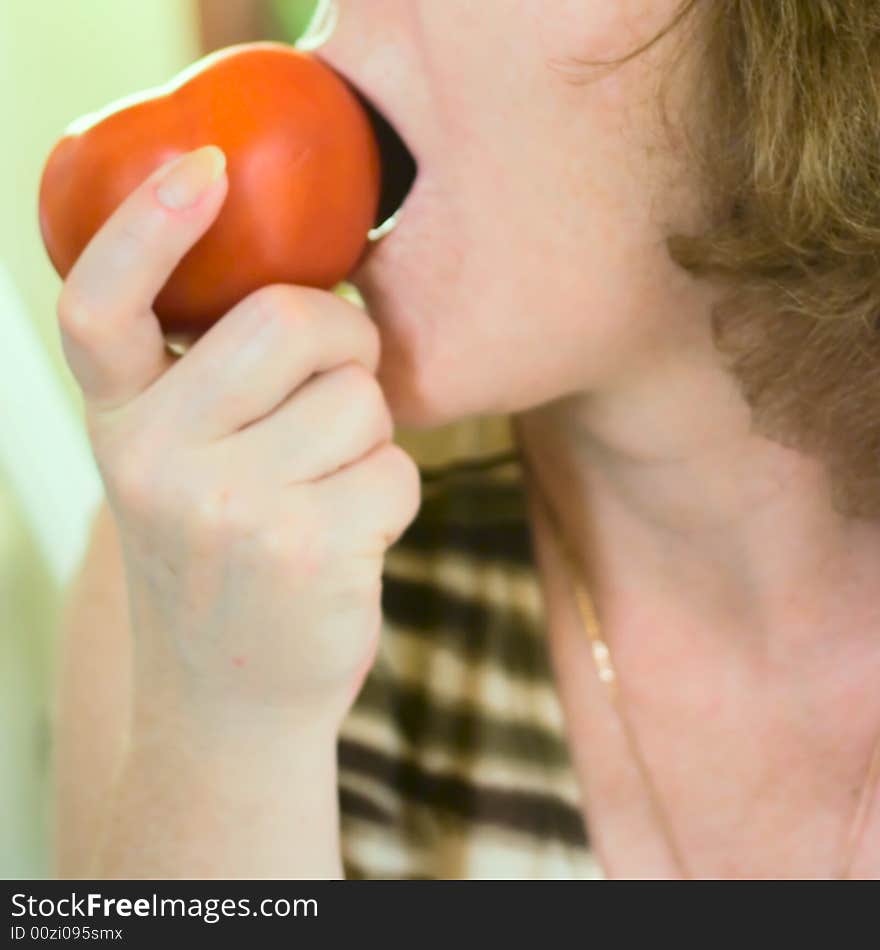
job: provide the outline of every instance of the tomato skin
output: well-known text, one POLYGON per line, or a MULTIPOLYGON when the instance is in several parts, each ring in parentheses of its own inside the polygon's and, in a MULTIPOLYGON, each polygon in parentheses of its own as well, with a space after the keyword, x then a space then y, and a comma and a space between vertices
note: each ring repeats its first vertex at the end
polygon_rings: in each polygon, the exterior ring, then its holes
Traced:
POLYGON ((198 336, 250 292, 271 283, 291 283, 329 289, 348 276, 362 254, 378 208, 381 176, 379 151, 367 114, 344 81, 320 61, 281 43, 261 42, 228 47, 199 60, 170 83, 114 103, 101 112, 74 122, 49 154, 39 189, 39 223, 48 256, 63 279, 86 245, 124 198, 165 161, 201 146, 215 143, 227 153, 228 196, 214 224, 179 264, 156 299, 154 309, 166 334, 198 336))

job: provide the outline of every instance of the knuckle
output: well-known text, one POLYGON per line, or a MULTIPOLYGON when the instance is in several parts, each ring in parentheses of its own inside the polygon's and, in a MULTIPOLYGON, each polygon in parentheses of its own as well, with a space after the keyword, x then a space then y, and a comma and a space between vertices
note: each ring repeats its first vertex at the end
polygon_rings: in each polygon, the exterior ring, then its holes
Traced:
POLYGON ((367 347, 369 355, 370 365, 377 367, 380 361, 381 349, 381 336, 378 327, 375 322, 371 319, 361 310, 356 310, 357 317, 361 322, 367 343, 367 347))
POLYGON ((390 468, 395 479, 407 483, 418 483, 420 478, 418 466, 410 454, 399 445, 395 443, 389 443, 383 450, 386 463, 390 468))
POLYGON ((335 371, 342 384, 349 389, 349 395, 353 397, 363 394, 368 388, 372 388, 375 381, 372 375, 364 366, 352 360, 339 367, 335 371))
POLYGON ((77 377, 82 354, 86 354, 94 365, 103 365, 104 355, 117 330, 120 315, 107 312, 97 307, 76 289, 68 289, 66 284, 59 297, 57 308, 59 327, 62 337, 62 344, 72 370, 77 377))
POLYGON ((381 452, 383 476, 389 489, 398 500, 402 510, 408 520, 416 513, 421 501, 421 474, 415 461, 403 448, 392 442, 383 447, 381 452))
POLYGON ((304 307, 294 286, 282 284, 270 284, 253 293, 251 303, 261 324, 276 324, 282 328, 299 327, 308 322, 309 313, 308 308, 304 307))
POLYGON ((156 238, 156 228, 150 226, 155 224, 158 219, 149 216, 140 215, 126 217, 117 224, 117 230, 113 237, 116 251, 124 260, 136 259, 151 250, 156 238))
POLYGON ((79 345, 84 344, 94 332, 94 327, 97 321, 88 302, 76 284, 69 281, 64 284, 58 297, 56 310, 60 329, 65 336, 79 345))
POLYGON ((126 445, 123 451, 117 450, 109 459, 103 458, 101 466, 103 470, 108 489, 127 511, 138 513, 144 513, 154 508, 156 499, 156 479, 146 453, 139 446, 126 445))
POLYGON ((359 363, 350 363, 338 371, 341 377, 344 403, 348 412, 352 415, 355 424, 368 430, 375 435, 377 439, 389 439, 393 432, 393 422, 383 391, 375 376, 359 363))

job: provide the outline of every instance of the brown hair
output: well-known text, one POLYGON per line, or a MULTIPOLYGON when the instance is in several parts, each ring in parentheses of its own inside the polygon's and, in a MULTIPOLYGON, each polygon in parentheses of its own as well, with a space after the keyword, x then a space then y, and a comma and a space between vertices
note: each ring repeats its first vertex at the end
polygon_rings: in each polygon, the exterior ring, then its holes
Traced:
POLYGON ((674 260, 693 274, 720 281, 727 290, 712 319, 715 341, 753 413, 755 431, 822 460, 828 466, 834 507, 844 515, 880 517, 880 4, 875 0, 687 0, 662 32, 618 62, 629 60, 688 19, 699 82, 694 84, 689 133, 705 199, 708 225, 700 234, 671 236, 667 244, 674 260))

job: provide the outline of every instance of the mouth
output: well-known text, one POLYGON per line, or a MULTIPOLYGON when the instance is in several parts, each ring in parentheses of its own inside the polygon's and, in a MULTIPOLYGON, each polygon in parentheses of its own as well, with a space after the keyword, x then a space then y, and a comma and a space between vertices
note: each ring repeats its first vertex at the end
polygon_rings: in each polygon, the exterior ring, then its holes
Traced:
POLYGON ((335 62, 333 56, 328 56, 328 45, 336 30, 339 17, 339 0, 318 0, 311 19, 304 32, 295 44, 297 48, 311 55, 335 72, 360 103, 371 124, 379 150, 381 176, 379 201, 373 225, 367 234, 368 246, 364 257, 381 241, 395 230, 403 212, 405 203, 413 190, 419 173, 418 161, 402 135, 387 114, 387 104, 371 94, 356 81, 342 63, 335 62))
POLYGON ((408 197, 412 191, 418 174, 418 164, 413 154, 397 130, 372 101, 359 89, 351 87, 369 117, 380 152, 381 178, 380 198, 373 227, 368 233, 368 241, 376 243, 393 231, 399 221, 408 197))
MULTIPOLYGON (((398 130, 379 105, 352 78, 313 47, 303 47, 310 50, 312 55, 334 71, 357 99, 364 110, 372 127, 379 148, 381 174, 380 195, 376 215, 367 237, 371 244, 377 243, 393 231, 399 221, 406 201, 413 189, 419 172, 417 159, 398 130)), ((331 3, 327 9, 336 9, 331 3)))

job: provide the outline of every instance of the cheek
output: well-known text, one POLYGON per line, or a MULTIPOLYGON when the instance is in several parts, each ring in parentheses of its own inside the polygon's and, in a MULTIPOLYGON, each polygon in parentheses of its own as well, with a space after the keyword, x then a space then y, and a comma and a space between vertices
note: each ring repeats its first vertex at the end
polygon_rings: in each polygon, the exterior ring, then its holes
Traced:
POLYGON ((381 328, 383 351, 378 375, 397 424, 420 427, 437 426, 469 416, 521 411, 585 387, 598 380, 627 347, 623 341, 632 336, 632 319, 618 309, 603 305, 589 306, 583 293, 564 294, 554 283, 554 273, 525 265, 497 279, 489 272, 467 271, 440 295, 426 291, 429 281, 413 282, 399 292, 394 304, 406 309, 403 319, 386 319, 381 328))
POLYGON ((620 130, 627 92, 616 79, 590 93, 574 86, 552 96, 543 85, 541 102, 519 100, 523 113, 486 106, 486 101, 462 103, 454 125, 456 147, 446 146, 444 164, 433 169, 430 186, 412 211, 411 224, 386 245, 382 262, 362 289, 382 335, 383 355, 379 376, 397 421, 403 425, 434 426, 468 415, 522 410, 581 389, 592 389, 629 370, 663 338, 663 328, 654 325, 672 297, 677 276, 663 245, 661 228, 651 220, 651 202, 643 152, 620 130))
POLYGON ((563 189, 548 184, 518 202, 507 201, 502 189, 482 192, 458 191, 459 203, 439 202, 420 217, 426 232, 415 229, 387 245, 383 266, 361 288, 382 336, 382 357, 379 376, 398 424, 414 426, 439 425, 467 415, 519 411, 580 389, 598 385, 619 371, 652 336, 649 324, 668 283, 656 241, 648 241, 644 227, 640 233, 614 197, 601 189, 577 207, 563 189))

